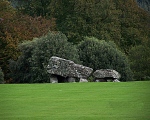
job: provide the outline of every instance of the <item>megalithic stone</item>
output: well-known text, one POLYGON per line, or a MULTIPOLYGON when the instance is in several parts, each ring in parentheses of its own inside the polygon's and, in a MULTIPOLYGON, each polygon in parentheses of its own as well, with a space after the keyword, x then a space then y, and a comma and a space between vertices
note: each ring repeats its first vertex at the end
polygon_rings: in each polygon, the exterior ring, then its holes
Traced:
POLYGON ((47 72, 51 74, 54 74, 59 75, 65 77, 69 76, 69 74, 74 73, 74 69, 73 71, 72 67, 74 63, 73 61, 68 60, 61 58, 53 56, 53 57, 50 58, 49 61, 47 68, 47 72))
POLYGON ((120 79, 121 75, 115 70, 109 69, 99 69, 101 70, 96 70, 93 74, 94 77, 97 78, 107 78, 120 79))
POLYGON ((88 76, 92 73, 93 69, 82 65, 77 64, 76 65, 73 61, 64 59, 59 57, 53 56, 49 59, 49 62, 47 68, 47 72, 51 74, 59 75, 65 77, 70 77, 81 78, 85 78, 90 77, 88 76))

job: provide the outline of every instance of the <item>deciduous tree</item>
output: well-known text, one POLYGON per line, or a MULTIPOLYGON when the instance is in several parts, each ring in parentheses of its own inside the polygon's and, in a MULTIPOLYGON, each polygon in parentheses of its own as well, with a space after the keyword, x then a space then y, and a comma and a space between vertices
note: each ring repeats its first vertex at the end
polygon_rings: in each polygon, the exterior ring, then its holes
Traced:
POLYGON ((63 34, 59 32, 54 33, 50 32, 47 35, 39 38, 36 38, 31 41, 27 41, 20 44, 20 47, 19 47, 22 53, 20 57, 19 57, 17 61, 11 60, 10 63, 11 77, 13 78, 13 82, 24 83, 50 82, 49 81, 49 77, 45 67, 46 67, 50 58, 50 57, 55 56, 61 57, 67 59, 73 60, 74 62, 78 63, 79 61, 78 51, 77 51, 76 47, 67 41, 67 37, 63 34))
POLYGON ((150 80, 150 47, 146 45, 143 46, 141 45, 137 46, 136 46, 131 49, 129 53, 129 57, 131 62, 131 68, 134 74, 134 79, 139 80, 150 80))
MULTIPOLYGON (((19 13, 12 7, 8 1, 4 0, 5 1, 0 1, 0 17, 1 15, 0 24, 0 30, 1 28, 0 35, 0 42, 1 46, 0 51, 0 65, 4 71, 5 74, 8 73, 8 61, 9 59, 13 59, 16 60, 20 53, 19 52, 17 47, 19 43, 20 43, 25 40, 31 40, 35 37, 38 37, 44 35, 50 30, 55 30, 55 19, 48 20, 41 17, 42 16, 36 17, 33 18, 33 17, 19 13)), ((7 77, 6 75, 5 77, 7 77)))
POLYGON ((115 44, 116 43, 111 42, 107 42, 103 40, 101 40, 101 41, 97 39, 92 37, 93 38, 86 37, 84 41, 80 43, 78 47, 79 47, 79 53, 80 59, 83 63, 83 65, 93 68, 94 70, 103 69, 113 69, 117 71, 121 74, 121 81, 127 81, 132 80, 132 74, 128 60, 126 56, 119 50, 115 44))

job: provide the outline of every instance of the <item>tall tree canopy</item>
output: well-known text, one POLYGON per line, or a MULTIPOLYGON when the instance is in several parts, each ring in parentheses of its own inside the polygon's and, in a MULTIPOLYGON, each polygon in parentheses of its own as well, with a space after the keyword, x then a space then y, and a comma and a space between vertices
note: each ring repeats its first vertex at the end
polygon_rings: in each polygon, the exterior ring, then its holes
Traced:
POLYGON ((45 34, 50 30, 54 30, 55 28, 55 19, 48 20, 41 17, 34 17, 34 18, 30 16, 21 14, 16 11, 10 4, 8 1, 4 0, 0 1, 0 41, 0 65, 6 75, 7 71, 8 73, 8 61, 9 59, 13 59, 15 60, 19 56, 19 52, 17 47, 19 43, 20 43, 25 40, 31 40, 35 37, 37 37, 41 36, 45 34))
MULTIPOLYGON (((76 44, 80 43, 84 38, 86 36, 92 36, 97 38, 100 40, 110 41, 114 41, 117 46, 128 56, 131 48, 141 45, 143 45, 150 42, 150 16, 149 12, 145 11, 145 10, 138 6, 136 0, 10 0, 13 6, 13 8, 6 0, 2 0, 0 3, 0 12, 1 16, 0 21, 1 36, 0 37, 2 46, 0 52, 2 53, 0 57, 0 63, 3 69, 7 64, 7 60, 11 58, 16 59, 18 55, 18 51, 16 46, 19 42, 23 40, 30 39, 30 40, 34 37, 38 37, 46 33, 50 28, 52 31, 55 24, 56 19, 56 30, 60 31, 66 35, 69 42, 76 44)), ((2 70, 6 73, 6 70, 2 70)), ((137 0, 140 2, 142 0, 137 0)), ((145 2, 148 0, 144 0, 145 2)))
POLYGON ((32 16, 43 16, 47 18, 56 18, 57 28, 57 30, 62 31, 68 38, 70 42, 77 43, 81 41, 82 41, 85 36, 93 36, 99 39, 103 39, 109 41, 114 41, 127 55, 129 51, 129 49, 133 46, 143 44, 143 42, 147 40, 147 38, 150 38, 150 26, 149 28, 150 22, 150 15, 145 11, 139 7, 138 6, 136 1, 134 0, 58 0, 60 1, 52 0, 48 0, 44 1, 38 0, 30 0, 19 2, 19 0, 10 0, 13 1, 17 1, 21 5, 19 6, 18 4, 18 9, 24 13, 28 14, 32 16))
POLYGON ((58 0, 60 1, 53 0, 45 1, 37 0, 33 0, 31 1, 26 1, 26 3, 23 3, 21 7, 20 8, 23 12, 24 13, 31 15, 35 15, 39 16, 40 15, 44 16, 48 18, 54 17, 56 18, 57 28, 58 30, 63 32, 68 37, 69 41, 74 42, 72 43, 77 43, 82 40, 86 36, 93 36, 99 39, 104 39, 108 41, 114 41, 127 55, 129 50, 132 46, 141 45, 143 42, 148 36, 149 38, 150 24, 150 18, 149 14, 145 11, 138 7, 137 2, 134 0, 87 0, 77 0, 79 1, 73 0, 58 0))

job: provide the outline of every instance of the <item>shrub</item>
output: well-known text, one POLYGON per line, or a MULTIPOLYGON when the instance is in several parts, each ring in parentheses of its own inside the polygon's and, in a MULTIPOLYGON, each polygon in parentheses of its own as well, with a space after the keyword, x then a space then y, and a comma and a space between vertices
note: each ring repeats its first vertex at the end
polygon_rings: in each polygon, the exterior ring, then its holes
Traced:
POLYGON ((12 76, 15 82, 28 82, 32 83, 37 82, 47 82, 49 81, 49 77, 45 68, 47 65, 50 58, 50 57, 55 56, 61 57, 63 58, 72 60, 77 63, 79 62, 79 59, 78 52, 75 46, 68 42, 66 36, 60 32, 56 33, 49 32, 47 35, 42 37, 33 39, 33 41, 30 41, 22 43, 19 47, 22 53, 22 54, 18 59, 17 61, 10 61, 10 67, 11 71, 17 70, 14 72, 16 73, 12 72, 12 76), (13 76, 17 76, 16 78, 14 77, 13 76))
POLYGON ((86 37, 78 46, 80 59, 83 63, 83 65, 93 68, 94 70, 101 69, 113 69, 117 71, 121 74, 121 81, 133 80, 132 79, 132 73, 129 66, 127 57, 119 50, 115 44, 116 43, 111 42, 107 42, 103 40, 101 40, 101 41, 93 37, 86 37))

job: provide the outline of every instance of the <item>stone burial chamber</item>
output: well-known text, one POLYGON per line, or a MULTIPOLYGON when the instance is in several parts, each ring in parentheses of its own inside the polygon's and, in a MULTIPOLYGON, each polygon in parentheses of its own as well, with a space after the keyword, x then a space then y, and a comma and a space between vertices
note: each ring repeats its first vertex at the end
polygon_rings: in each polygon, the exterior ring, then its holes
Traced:
POLYGON ((110 81, 117 82, 121 82, 118 80, 122 77, 121 76, 116 70, 108 69, 99 69, 101 70, 96 70, 93 74, 94 78, 95 76, 95 81, 98 82, 106 82, 110 81))
POLYGON ((88 82, 87 79, 90 75, 92 73, 93 69, 82 65, 77 64, 76 65, 73 61, 69 60, 54 56, 52 56, 49 60, 49 62, 47 67, 47 71, 50 75, 50 82, 53 83, 58 83, 71 82, 75 82, 77 78, 81 82, 88 82))

